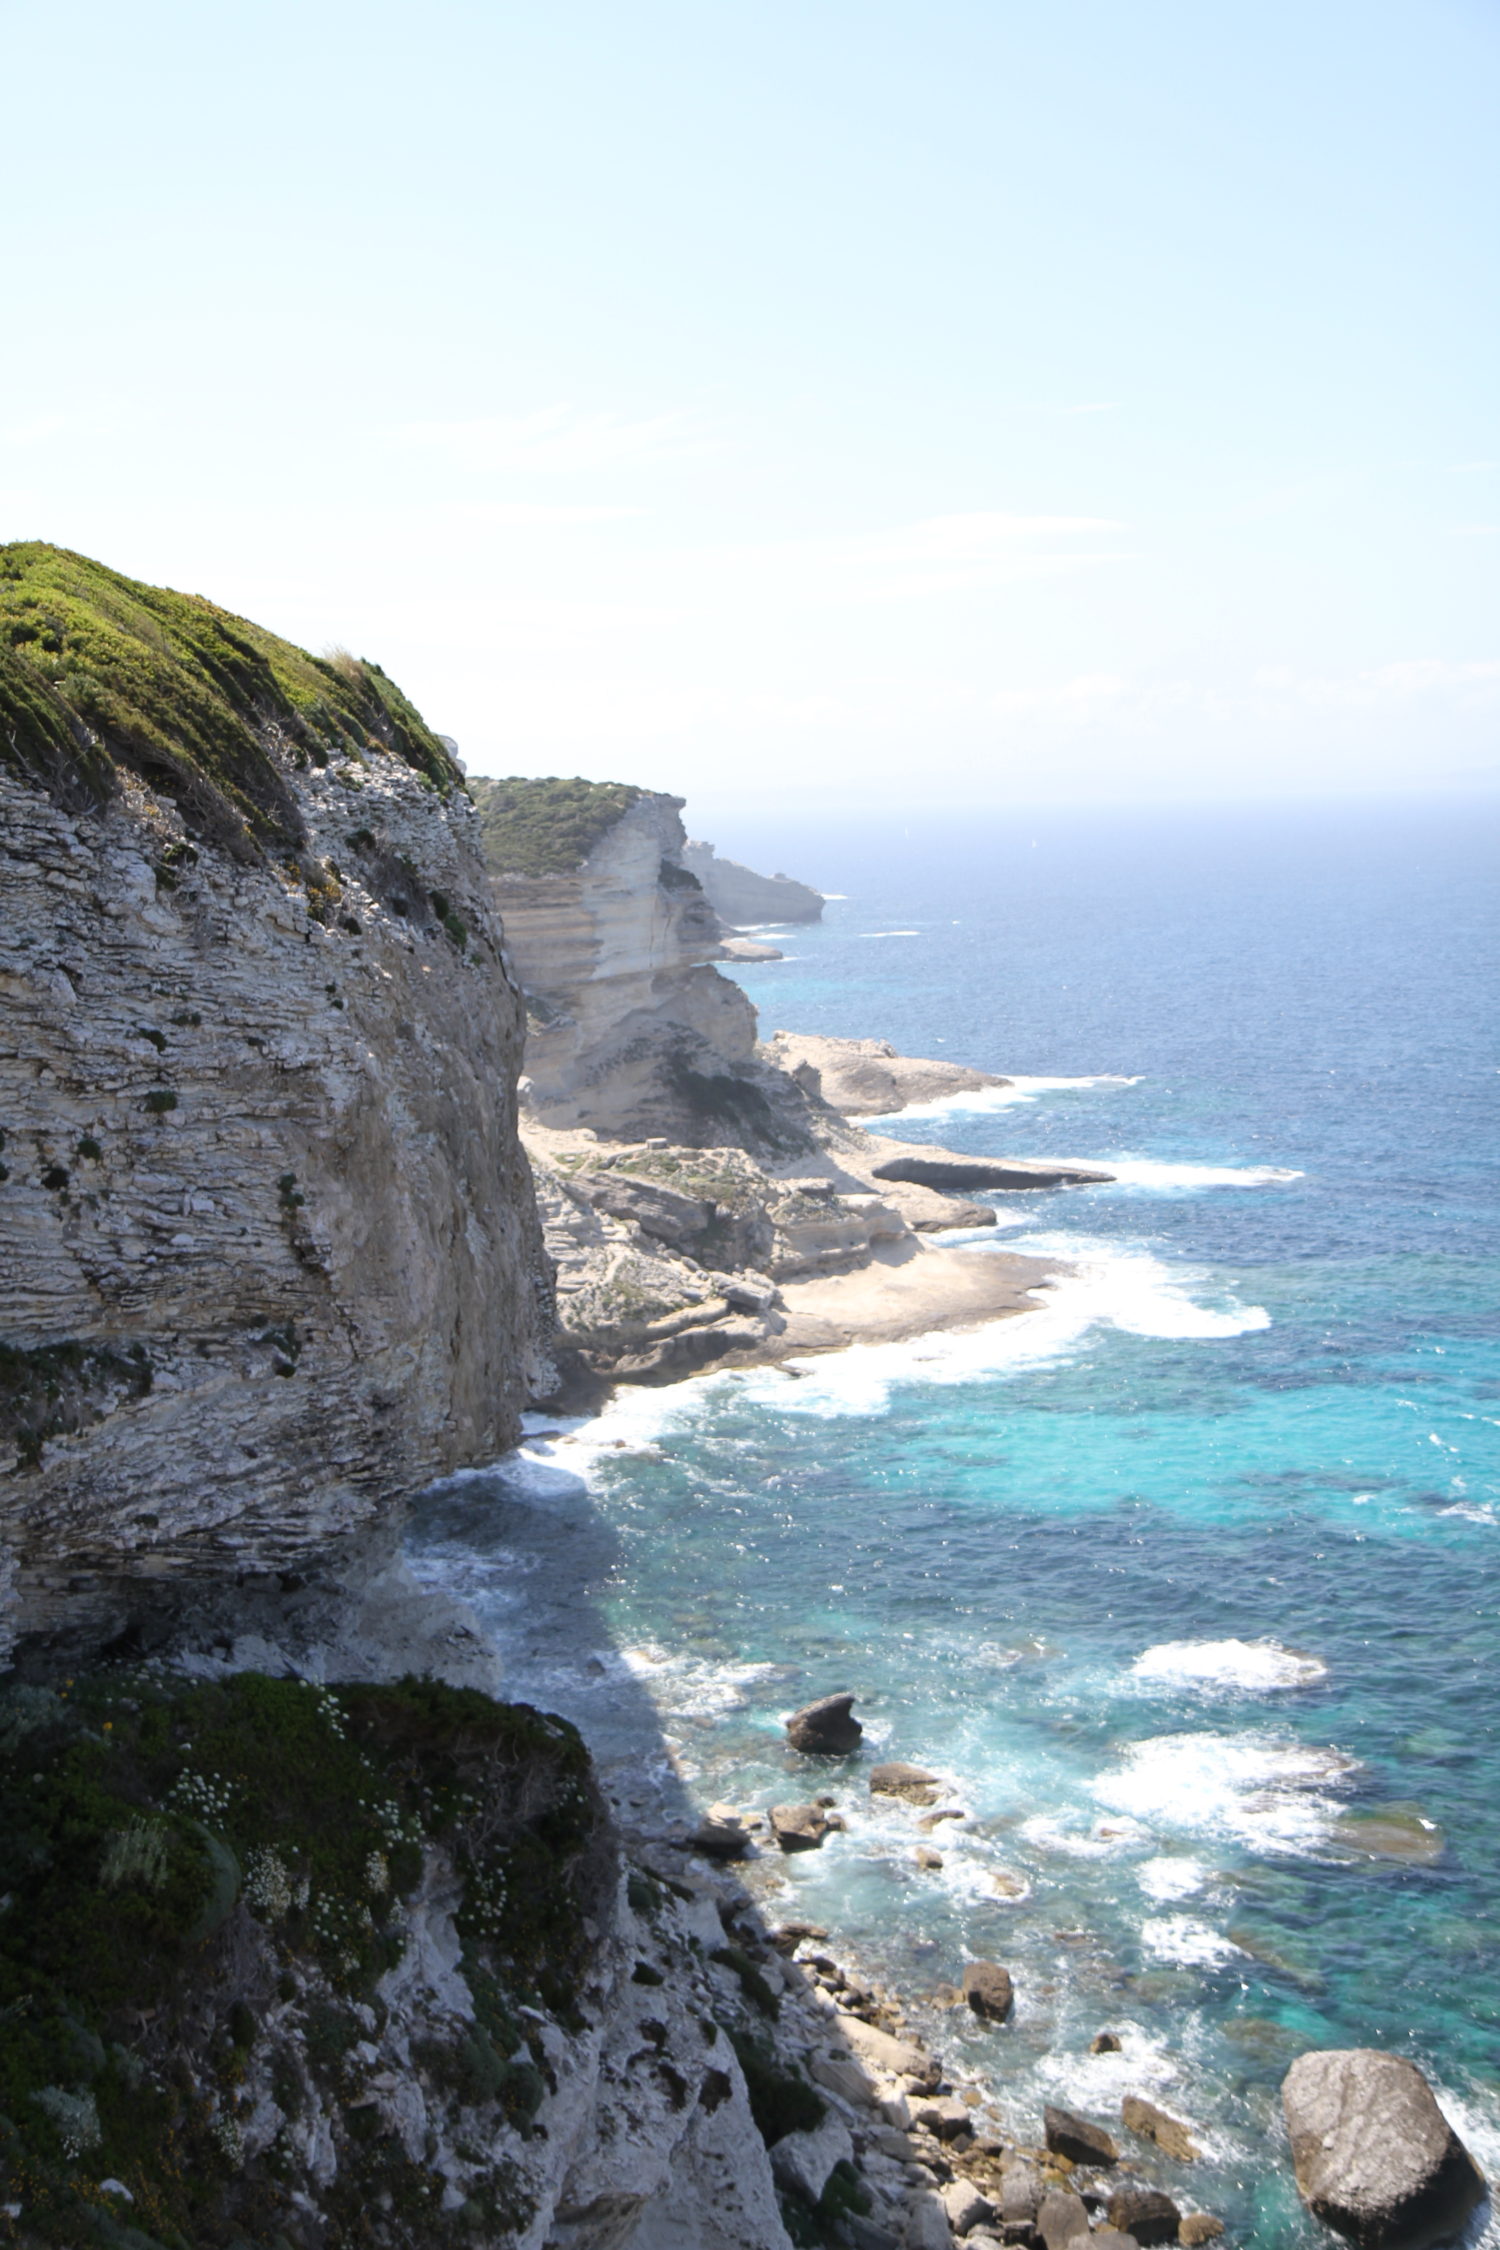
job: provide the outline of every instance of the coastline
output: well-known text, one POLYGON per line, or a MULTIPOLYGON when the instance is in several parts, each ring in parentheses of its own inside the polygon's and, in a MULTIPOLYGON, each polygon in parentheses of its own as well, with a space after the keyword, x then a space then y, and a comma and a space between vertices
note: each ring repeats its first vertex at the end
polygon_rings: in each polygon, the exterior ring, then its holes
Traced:
POLYGON ((934 1245, 909 1237, 893 1244, 876 1245, 868 1262, 848 1272, 783 1283, 786 1329, 746 1358, 773 1363, 796 1355, 840 1351, 864 1344, 906 1342, 928 1333, 974 1328, 1041 1309, 1035 1293, 1070 1269, 1059 1263, 1007 1251, 934 1245))

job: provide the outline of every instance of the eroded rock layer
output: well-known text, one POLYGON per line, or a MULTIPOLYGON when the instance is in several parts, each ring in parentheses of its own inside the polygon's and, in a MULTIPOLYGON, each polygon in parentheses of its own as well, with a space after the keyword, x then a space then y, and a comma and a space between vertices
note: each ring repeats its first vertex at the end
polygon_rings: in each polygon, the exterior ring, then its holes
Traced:
MULTIPOLYGON (((299 1569, 341 1535, 372 1523, 434 1475, 505 1449, 539 1362, 549 1289, 513 1098, 523 1027, 458 773, 420 723, 422 760, 355 717, 326 732, 250 698, 235 706, 205 655, 114 578, 97 592, 105 626, 167 667, 151 693, 161 756, 113 757, 110 724, 68 669, 73 634, 100 675, 130 656, 87 642, 89 582, 78 567, 70 608, 43 586, 36 614, 58 609, 55 663, 37 679, 103 776, 96 788, 35 758, 0 762, 0 1237, 0 1550, 7 1584, 0 1642, 86 1620, 93 1634, 136 1619, 154 1587, 299 1569), (206 817, 188 690, 221 700, 252 737, 275 827, 227 780, 206 817)), ((199 604, 231 653, 253 629, 199 604)))

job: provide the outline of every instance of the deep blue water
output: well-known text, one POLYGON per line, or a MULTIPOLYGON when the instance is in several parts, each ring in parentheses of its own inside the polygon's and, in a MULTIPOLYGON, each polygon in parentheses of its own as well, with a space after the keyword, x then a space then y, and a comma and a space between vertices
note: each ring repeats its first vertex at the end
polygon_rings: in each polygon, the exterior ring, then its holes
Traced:
POLYGON ((969 1819, 923 1839, 909 1811, 872 1812, 853 1771, 835 1781, 850 1832, 787 1866, 781 1904, 828 1921, 848 1950, 920 1997, 978 1953, 1010 1962, 1021 1993, 1015 2025, 990 2033, 934 2009, 928 2028, 996 2084, 1002 2114, 1023 2131, 1049 2096, 1116 2118, 1122 2091, 1150 2091, 1199 2130, 1207 2157, 1178 2183, 1257 2245, 1312 2243, 1281 2149, 1276 2092, 1288 2059, 1307 2044, 1396 2045, 1430 2070, 1479 2157, 1500 2175, 1500 1749, 1496 1737, 1500 1530, 1499 807, 1474 805, 1151 815, 1033 815, 971 827, 725 835, 719 847, 843 892, 819 927, 786 933, 786 961, 741 972, 764 1026, 865 1036, 1054 1084, 888 1128, 958 1148, 1122 1162, 1121 1185, 995 1200, 1001 1246, 1034 1247, 1072 1267, 1039 1313, 979 1333, 626 1397, 597 1424, 435 1498, 413 1531, 418 1566, 473 1593, 519 1682, 579 1715, 609 1757, 634 1697, 649 1695, 698 1798, 761 1806, 809 1785, 781 1745, 779 1715, 817 1692, 856 1687, 874 1747, 940 1768, 969 1819), (1089 2037, 1108 2024, 1125 2054, 1090 2058, 1089 2037), (918 1840, 943 1851, 940 1872, 915 1868, 918 1840))

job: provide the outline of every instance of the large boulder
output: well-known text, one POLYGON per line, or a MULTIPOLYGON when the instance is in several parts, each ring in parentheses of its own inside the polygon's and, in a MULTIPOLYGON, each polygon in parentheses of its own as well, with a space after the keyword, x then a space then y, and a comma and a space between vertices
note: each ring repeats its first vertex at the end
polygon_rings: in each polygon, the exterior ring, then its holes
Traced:
POLYGON ((785 2134, 772 2145, 770 2153, 773 2173, 779 2185, 813 2205, 820 2200, 835 2165, 852 2160, 854 2151, 851 2137, 844 2123, 830 2112, 817 2127, 785 2134))
POLYGON ((766 1815, 772 1834, 783 1853, 804 1851, 820 1847, 830 1825, 822 1808, 812 1802, 772 1806, 766 1815))
POLYGON ((995 2216, 993 2205, 970 2180, 957 2178, 938 2189, 939 2197, 953 2234, 962 2237, 980 2225, 987 2225, 995 2216))
POLYGON ((1074 2163, 1089 2166, 1111 2166, 1119 2160, 1119 2148, 1107 2131, 1074 2113, 1059 2106, 1047 2105, 1044 2110, 1045 2145, 1052 2152, 1066 2157, 1074 2163))
POLYGON ((1142 2185, 1122 2188, 1111 2196, 1106 2212, 1111 2226, 1134 2237, 1143 2250, 1150 2246, 1177 2242, 1181 2214, 1175 2202, 1163 2192, 1142 2185))
POLYGON ((836 2027, 853 2053, 872 2070, 886 2077, 908 2080, 934 2089, 942 2076, 938 2061, 912 2042, 903 2040, 856 2016, 841 2012, 836 2018, 836 2027))
POLYGON ((1066 2250, 1067 2245, 1078 2239, 1087 2240, 1090 2229, 1087 2209, 1075 2191, 1052 2187, 1043 2197, 1035 2221, 1036 2231, 1047 2250, 1066 2250))
POLYGON ((844 1756, 857 1748, 863 1733, 862 1724, 852 1716, 854 1694, 842 1693, 824 1697, 793 1714, 785 1723, 787 1736, 792 1747, 806 1754, 844 1756))
POLYGON ((963 1996, 974 2013, 983 2019, 1002 2023, 1010 2016, 1014 2003, 1013 1983, 1009 1973, 1004 1967, 992 1962, 980 1960, 970 1963, 964 1970, 962 1985, 963 1996))
POLYGON ((1293 2063, 1282 2084, 1283 2102, 1299 2191, 1312 2212, 1367 2250, 1415 2250, 1455 2235, 1486 2189, 1475 2163, 1442 2114, 1422 2072, 1407 2059, 1374 2048, 1306 2052, 1293 2063))

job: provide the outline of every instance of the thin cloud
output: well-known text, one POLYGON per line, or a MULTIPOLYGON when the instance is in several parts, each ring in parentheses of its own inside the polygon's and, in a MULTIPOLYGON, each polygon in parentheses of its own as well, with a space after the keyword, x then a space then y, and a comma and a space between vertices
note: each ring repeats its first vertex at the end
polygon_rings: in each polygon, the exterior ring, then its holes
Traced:
POLYGON ((407 423, 392 432, 398 445, 439 453, 469 470, 539 474, 576 474, 643 462, 688 457, 710 449, 707 434, 691 417, 675 411, 633 420, 611 411, 582 412, 557 404, 524 415, 407 423))
POLYGON ((1125 528, 1114 519, 1060 516, 1027 516, 987 511, 936 516, 894 529, 861 543, 858 550, 867 561, 880 564, 956 566, 1009 562, 1022 550, 1055 552, 1077 538, 1095 539, 1125 528))
POLYGON ((815 537, 712 551, 705 559, 760 575, 770 571, 782 592, 796 584, 803 598, 840 604, 897 600, 985 587, 1129 559, 1123 549, 1101 543, 1125 528, 1112 518, 1028 515, 992 511, 970 511, 926 518, 861 535, 815 537))

